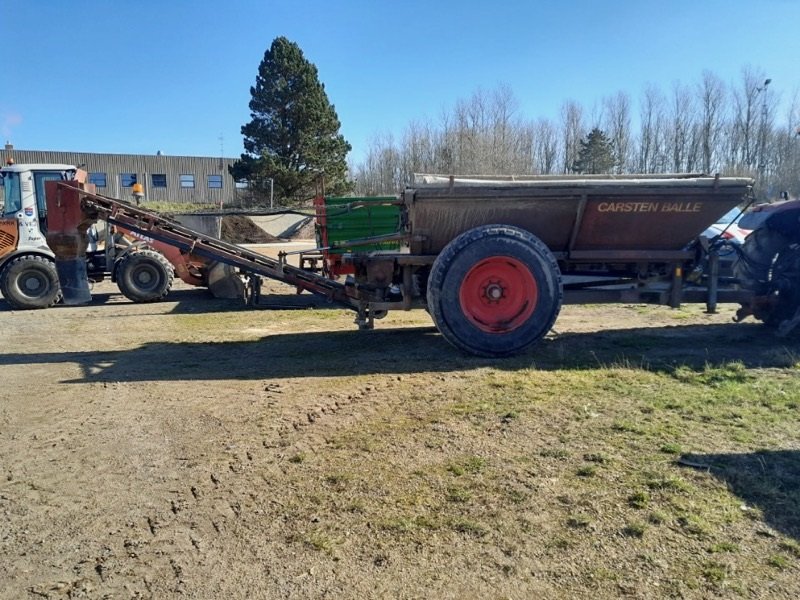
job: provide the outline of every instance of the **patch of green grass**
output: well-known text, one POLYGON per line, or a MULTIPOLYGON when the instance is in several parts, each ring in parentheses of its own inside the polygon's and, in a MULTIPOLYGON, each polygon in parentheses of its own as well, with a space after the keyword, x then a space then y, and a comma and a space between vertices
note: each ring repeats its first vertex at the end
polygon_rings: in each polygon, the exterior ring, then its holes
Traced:
POLYGON ((653 490, 680 492, 685 492, 689 490, 689 486, 685 480, 679 477, 670 475, 651 475, 646 482, 647 487, 653 490))
POLYGON ((419 530, 434 530, 439 528, 438 522, 424 515, 413 517, 395 517, 384 520, 378 523, 378 527, 385 531, 396 533, 408 533, 419 530))
POLYGON ((647 528, 646 524, 639 522, 629 522, 622 530, 622 534, 627 537, 642 538, 647 528))
POLYGON ((588 528, 592 523, 592 519, 586 515, 580 514, 578 515, 572 515, 567 519, 566 524, 569 528, 576 529, 581 529, 588 528))
POLYGON ((291 463, 295 464, 299 464, 303 463, 306 459, 305 454, 301 453, 297 453, 289 457, 288 460, 291 463))
POLYGON ((648 522, 654 525, 659 525, 663 524, 667 522, 669 518, 666 514, 660 511, 652 511, 648 516, 648 522))
POLYGON ((643 433, 643 429, 638 426, 632 422, 627 420, 619 420, 612 423, 611 428, 614 431, 620 433, 627 433, 634 434, 638 435, 643 433))
POLYGON ((576 474, 581 477, 592 477, 596 475, 597 471, 597 467, 594 465, 583 465, 577 469, 576 474))
POLYGON ((518 419, 520 415, 517 411, 510 411, 501 416, 501 421, 504 423, 509 423, 514 420, 518 419))
POLYGON ((715 584, 720 584, 724 582, 728 576, 729 570, 725 564, 715 561, 706 561, 702 567, 702 576, 708 581, 715 584))
POLYGON ((604 581, 619 581, 620 574, 613 570, 601 567, 597 567, 590 570, 591 577, 591 581, 595 582, 604 581))
POLYGON ((514 489, 507 489, 505 492, 507 497, 512 503, 517 504, 521 504, 525 502, 529 499, 530 495, 527 493, 514 489))
POLYGON ((628 497, 628 503, 632 508, 639 509, 643 509, 647 507, 650 502, 650 497, 648 493, 644 491, 638 491, 628 497))
POLYGON ((673 376, 680 381, 686 384, 716 387, 725 386, 738 386, 744 384, 753 380, 753 376, 748 371, 747 367, 741 361, 733 361, 719 366, 715 366, 708 364, 705 365, 702 371, 696 371, 688 367, 679 367, 674 371, 673 376))
POLYGON ((666 454, 671 454, 676 455, 683 453, 680 445, 676 443, 665 443, 660 447, 660 451, 666 454))
POLYGON ((481 472, 486 466, 486 460, 478 456, 468 456, 457 461, 453 461, 447 464, 446 470, 454 475, 459 476, 467 474, 476 474, 481 472))
POLYGON ((790 567, 790 561, 786 556, 779 554, 772 554, 767 560, 768 565, 779 570, 784 570, 790 567))
POLYGON ((800 559, 800 543, 793 540, 787 540, 779 543, 778 547, 782 550, 788 552, 796 558, 800 559))
POLYGON ((714 544, 708 548, 708 553, 734 553, 739 552, 740 548, 738 545, 732 542, 720 542, 714 544))
POLYGON ((569 452, 565 449, 561 448, 545 448, 539 452, 540 457, 549 458, 564 459, 570 456, 569 452))
POLYGON ((686 533, 694 536, 703 537, 709 533, 709 523, 702 518, 696 515, 687 515, 678 518, 677 522, 686 533))
POLYGON ((602 464, 606 464, 610 462, 609 456, 601 452, 595 453, 588 453, 584 455, 584 460, 595 463, 602 464))
POLYGON ((460 487, 449 487, 447 491, 446 497, 448 501, 458 503, 466 503, 471 499, 472 495, 470 491, 460 487))
POLYGON ((308 546, 316 550, 331 554, 336 544, 334 540, 324 533, 314 533, 304 538, 303 542, 308 546))

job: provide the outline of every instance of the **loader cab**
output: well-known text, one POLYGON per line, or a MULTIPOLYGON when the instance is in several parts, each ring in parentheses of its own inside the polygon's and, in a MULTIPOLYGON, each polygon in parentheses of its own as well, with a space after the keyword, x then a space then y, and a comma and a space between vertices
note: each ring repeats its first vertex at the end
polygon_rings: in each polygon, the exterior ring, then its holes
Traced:
POLYGON ((45 182, 52 180, 69 180, 74 178, 77 170, 73 165, 53 164, 19 165, 11 164, 3 167, 0 172, 4 200, 2 214, 2 219, 14 219, 19 223, 21 228, 35 226, 42 235, 46 233, 47 227, 47 207, 45 199, 45 182))

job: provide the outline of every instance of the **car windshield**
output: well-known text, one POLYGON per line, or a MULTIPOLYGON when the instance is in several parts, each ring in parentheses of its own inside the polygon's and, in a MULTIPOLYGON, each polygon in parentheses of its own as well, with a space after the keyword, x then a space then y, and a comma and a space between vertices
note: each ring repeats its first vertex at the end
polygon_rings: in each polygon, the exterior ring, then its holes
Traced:
POLYGON ((3 174, 4 191, 5 203, 2 216, 13 217, 21 208, 20 178, 18 173, 8 172, 3 174))

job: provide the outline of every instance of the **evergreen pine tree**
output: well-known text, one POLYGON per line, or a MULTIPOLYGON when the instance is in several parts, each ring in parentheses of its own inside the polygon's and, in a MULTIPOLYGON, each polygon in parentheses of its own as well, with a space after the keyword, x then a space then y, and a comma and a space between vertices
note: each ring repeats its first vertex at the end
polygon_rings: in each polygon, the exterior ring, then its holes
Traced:
POLYGON ((585 139, 580 140, 580 148, 578 156, 572 167, 573 171, 577 173, 598 174, 610 173, 616 165, 613 142, 609 139, 603 131, 595 126, 585 139))
POLYGON ((279 200, 312 196, 319 176, 323 173, 327 193, 342 193, 348 189, 346 156, 352 147, 339 132, 340 124, 334 106, 330 104, 323 84, 319 81, 317 67, 307 60, 298 45, 283 37, 278 37, 272 43, 260 64, 255 86, 250 88, 251 98, 249 105, 252 120, 242 127, 245 152, 231 168, 231 174, 238 180, 246 179, 253 185, 273 178, 275 198, 279 200))

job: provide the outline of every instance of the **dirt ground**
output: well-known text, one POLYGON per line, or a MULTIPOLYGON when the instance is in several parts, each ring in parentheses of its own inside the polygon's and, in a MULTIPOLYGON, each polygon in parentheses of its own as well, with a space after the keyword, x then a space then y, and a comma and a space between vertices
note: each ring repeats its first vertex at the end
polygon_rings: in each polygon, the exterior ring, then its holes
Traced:
MULTIPOLYGON (((594 537, 582 552, 605 566, 589 578, 561 547, 553 528, 555 506, 569 505, 570 491, 555 485, 560 476, 544 448, 569 446, 569 434, 583 425, 561 423, 543 399, 538 419, 519 419, 522 409, 504 410, 496 421, 456 420, 442 415, 463 415, 488 401, 495 378, 541 371, 542 382, 555 379, 559 361, 571 364, 579 353, 585 371, 632 347, 648 361, 703 363, 710 359, 751 360, 741 348, 758 326, 730 324, 731 308, 716 315, 635 307, 565 307, 552 335, 528 356, 503 362, 462 356, 440 339, 423 310, 391 315, 372 332, 356 332, 350 312, 326 305, 308 310, 309 296, 280 296, 289 290, 274 287, 270 309, 245 309, 235 302, 210 299, 205 292, 178 285, 165 303, 131 305, 110 283, 96 285, 93 305, 27 312, 13 311, 0 301, 0 598, 325 598, 500 598, 575 597, 582 595, 789 597, 799 591, 796 561, 779 570, 760 596, 746 583, 739 594, 728 588, 681 587, 681 571, 695 559, 670 564, 669 554, 682 544, 682 532, 665 527, 652 548, 627 552, 630 536, 594 537), (453 509, 437 524, 422 519, 439 496, 453 509), (522 458, 501 475, 506 445, 522 458), (494 484, 505 490, 502 502, 488 492, 494 484), (479 518, 466 510, 470 503, 480 504, 479 518), (636 557, 656 556, 648 567, 636 557), (622 573, 610 577, 617 561, 622 573)), ((745 522, 738 535, 760 548, 759 526, 745 522)), ((724 487, 691 474, 689 480, 727 494, 724 487)), ((583 522, 565 517, 573 533, 583 522)), ((773 360, 758 346, 762 362, 773 360)), ((785 444, 797 450, 797 436, 785 444)), ((591 402, 576 401, 574 412, 591 402)))

